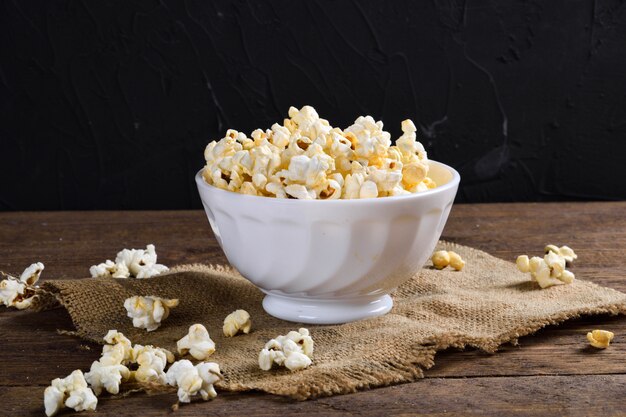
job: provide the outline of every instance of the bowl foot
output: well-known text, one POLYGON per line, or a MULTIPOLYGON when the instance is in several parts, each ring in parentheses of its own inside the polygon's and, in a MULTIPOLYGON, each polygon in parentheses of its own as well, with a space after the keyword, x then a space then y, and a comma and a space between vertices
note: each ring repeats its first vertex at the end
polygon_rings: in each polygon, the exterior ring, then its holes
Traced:
POLYGON ((329 300, 309 298, 292 298, 267 293, 263 301, 263 306, 266 312, 273 316, 287 321, 317 324, 340 324, 383 315, 390 311, 393 305, 393 299, 388 295, 373 297, 366 297, 351 299, 337 299, 329 300))

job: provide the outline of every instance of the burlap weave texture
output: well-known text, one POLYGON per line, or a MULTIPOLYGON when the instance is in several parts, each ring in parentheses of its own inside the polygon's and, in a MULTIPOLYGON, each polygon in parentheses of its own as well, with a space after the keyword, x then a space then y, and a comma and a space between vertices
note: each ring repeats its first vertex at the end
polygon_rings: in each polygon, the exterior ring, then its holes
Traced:
MULTIPOLYGON (((168 274, 150 279, 91 279, 47 281, 42 288, 48 297, 53 296, 67 309, 72 318, 78 336, 99 343, 109 329, 117 329, 129 337, 133 343, 151 344, 175 351, 176 341, 186 334, 190 324, 201 323, 206 326, 217 346, 216 353, 209 359, 219 363, 225 377, 217 388, 233 391, 255 390, 302 399, 353 392, 359 389, 413 381, 423 376, 423 370, 433 365, 436 352, 445 348, 470 346, 492 352, 503 343, 512 342, 545 326, 583 315, 606 313, 626 313, 626 294, 578 279, 574 283, 542 290, 511 263, 472 248, 440 242, 440 248, 455 249, 466 261, 466 267, 460 273, 449 269, 439 271, 427 266, 394 292, 394 309, 383 317, 340 325, 323 326, 307 325, 315 342, 314 362, 310 368, 296 373, 283 368, 266 372, 259 369, 257 360, 259 352, 267 340, 302 326, 274 318, 265 313, 260 304, 264 294, 230 268, 199 265, 187 265, 174 268, 168 274), (153 332, 134 328, 123 307, 124 299, 134 295, 154 295, 167 298, 179 298, 181 302, 159 329, 153 332), (240 308, 246 309, 254 320, 251 334, 226 339, 222 333, 223 318, 229 313, 240 308)), ((47 304, 43 294, 42 305, 47 304)))

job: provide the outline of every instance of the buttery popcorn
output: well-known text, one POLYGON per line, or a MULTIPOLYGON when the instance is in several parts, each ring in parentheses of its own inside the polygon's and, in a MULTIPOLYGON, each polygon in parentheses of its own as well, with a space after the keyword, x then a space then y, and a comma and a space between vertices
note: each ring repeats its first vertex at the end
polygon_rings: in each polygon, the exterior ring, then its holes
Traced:
POLYGON ((293 371, 301 370, 306 368, 311 365, 314 346, 313 339, 310 337, 309 332, 306 328, 301 328, 297 331, 291 331, 286 335, 282 335, 268 341, 259 354, 258 362, 261 369, 267 371, 271 369, 274 363, 280 366, 284 366, 293 371))
POLYGON ((368 116, 359 116, 352 125, 343 130, 330 125, 328 121, 321 118, 313 107, 305 106, 301 110, 291 107, 282 125, 276 123, 266 130, 256 129, 248 138, 244 133, 229 129, 223 139, 209 143, 204 152, 206 164, 202 174, 206 182, 219 188, 245 194, 280 198, 313 199, 353 199, 405 195, 421 192, 436 187, 435 183, 428 175, 428 160, 426 151, 416 136, 417 129, 411 120, 404 120, 401 125, 403 133, 393 147, 390 133, 383 130, 383 123, 368 116))
POLYGON ((441 250, 434 253, 431 258, 432 263, 435 268, 440 270, 445 268, 445 267, 449 266, 458 271, 462 270, 465 265, 465 262, 457 252, 441 250))
POLYGON ((223 332, 226 337, 232 337, 241 331, 243 334, 248 334, 251 328, 252 323, 248 312, 240 309, 235 311, 227 316, 224 320, 223 328, 223 332))
POLYGON ((575 277, 573 273, 566 269, 567 264, 578 258, 573 250, 565 245, 559 248, 554 245, 548 245, 545 249, 546 255, 542 258, 537 256, 530 258, 526 255, 520 255, 516 260, 516 267, 522 272, 531 274, 531 279, 537 282, 541 288, 547 288, 554 285, 567 284, 572 283, 575 277))
POLYGON ((587 338, 591 345, 596 348, 603 349, 607 348, 614 337, 614 333, 609 331, 601 330, 595 330, 587 333, 587 338))
POLYGON ((45 266, 40 262, 32 264, 23 271, 19 278, 14 277, 8 274, 1 273, 7 278, 0 282, 0 302, 8 307, 14 307, 21 310, 30 307, 35 295, 36 284, 45 266))
POLYGON ((160 327, 162 321, 166 319, 169 315, 170 309, 179 305, 179 299, 165 299, 154 296, 134 296, 125 300, 124 307, 126 308, 128 317, 133 318, 133 326, 139 328, 143 328, 149 331, 153 331, 160 327))
POLYGON ((154 245, 150 244, 144 249, 124 249, 117 254, 115 261, 107 260, 103 263, 96 265, 90 266, 90 273, 92 277, 101 277, 124 278, 134 277, 140 279, 149 278, 160 274, 169 270, 167 266, 157 263, 157 256, 154 245))
POLYGON ((95 410, 98 401, 92 390, 88 386, 82 371, 76 370, 64 379, 58 378, 51 381, 51 385, 44 390, 44 403, 46 415, 50 417, 58 413, 64 407, 71 408, 76 411, 95 410))
POLYGON ((222 378, 218 364, 210 362, 201 362, 195 366, 188 360, 180 360, 171 365, 166 374, 166 380, 167 384, 178 388, 177 394, 180 402, 187 403, 191 402, 191 397, 199 393, 205 401, 216 397, 217 395, 213 385, 222 378))
POLYGON ((203 360, 215 352, 215 344, 211 338, 206 328, 201 324, 195 324, 190 327, 187 335, 180 339, 177 343, 177 349, 180 355, 184 355, 188 353, 197 360, 203 360))

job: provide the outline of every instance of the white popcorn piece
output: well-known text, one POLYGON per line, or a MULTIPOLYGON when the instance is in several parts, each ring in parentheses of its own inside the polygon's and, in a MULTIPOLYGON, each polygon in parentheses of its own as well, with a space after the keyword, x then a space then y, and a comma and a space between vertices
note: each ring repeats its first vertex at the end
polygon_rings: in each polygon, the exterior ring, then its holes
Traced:
POLYGON ((97 398, 93 392, 88 386, 82 371, 76 370, 64 379, 58 378, 51 381, 51 385, 45 389, 44 396, 45 414, 50 417, 57 414, 64 406, 75 410, 76 411, 95 410, 97 405, 97 398))
POLYGON ((149 382, 165 384, 166 376, 164 371, 168 362, 173 362, 173 354, 169 359, 167 353, 172 354, 164 349, 154 347, 149 345, 147 346, 136 345, 133 349, 134 352, 135 362, 139 365, 137 370, 133 374, 135 380, 141 382, 149 382))
POLYGON ((163 273, 169 270, 167 266, 157 263, 157 256, 154 245, 150 244, 144 249, 124 249, 117 254, 115 261, 107 260, 103 263, 91 266, 89 270, 92 277, 128 278, 133 277, 140 279, 150 278, 163 273))
POLYGON ((217 397, 217 393, 213 385, 223 378, 218 364, 211 362, 201 362, 195 366, 198 373, 202 380, 202 386, 199 392, 204 401, 217 397))
POLYGON ((115 263, 110 260, 106 260, 105 263, 100 264, 91 266, 89 270, 92 277, 101 277, 124 278, 130 278, 130 272, 126 264, 122 263, 115 263))
POLYGON ((530 273, 531 279, 537 282, 542 289, 556 285, 573 283, 575 276, 571 271, 566 269, 567 261, 566 257, 573 260, 577 257, 571 248, 566 246, 559 248, 553 245, 548 245, 545 249, 546 254, 543 258, 535 256, 529 259, 527 255, 519 255, 515 263, 519 271, 526 273, 530 273), (559 249, 566 248, 562 255, 559 249))
POLYGON ((288 355, 284 363, 285 367, 293 371, 296 371, 304 369, 308 367, 312 364, 312 360, 307 356, 303 353, 295 351, 288 355))
POLYGON ((171 365, 166 374, 166 380, 167 384, 178 388, 177 394, 180 402, 185 403, 189 403, 192 397, 199 393, 204 400, 215 398, 216 394, 213 384, 221 379, 220 369, 218 364, 210 362, 207 363, 203 362, 195 366, 188 360, 180 360, 171 365))
POLYGON ((190 327, 187 335, 186 335, 177 342, 177 349, 179 354, 184 355, 188 353, 197 360, 204 360, 215 352, 215 344, 211 338, 207 329, 201 324, 195 324, 190 327))
POLYGON ((578 258, 577 254, 570 247, 566 246, 561 246, 560 248, 555 245, 547 245, 543 251, 547 254, 551 252, 555 253, 559 255, 564 259, 565 259, 566 263, 571 263, 578 258))
POLYGON ((232 337, 241 332, 245 334, 249 334, 252 324, 251 319, 249 313, 244 310, 240 309, 233 312, 226 316, 224 320, 223 327, 223 332, 226 337, 232 337))
POLYGON ((1 281, 0 284, 0 299, 5 306, 9 307, 14 306, 16 302, 24 292, 25 288, 25 284, 14 279, 9 278, 1 281))
POLYGON ((314 348, 314 342, 306 328, 301 328, 297 331, 290 331, 287 335, 278 337, 267 342, 259 354, 258 362, 261 369, 267 371, 271 369, 274 363, 280 366, 284 366, 293 371, 301 370, 306 368, 311 365, 314 348))
POLYGON ((179 305, 179 299, 165 299, 154 296, 134 296, 125 300, 124 307, 126 308, 128 317, 133 318, 133 326, 139 328, 143 328, 149 331, 153 331, 160 327, 162 321, 168 317, 171 309, 179 305))
POLYGON ((284 190, 288 195, 293 197, 297 199, 301 199, 306 200, 315 199, 315 192, 312 190, 308 190, 305 186, 298 184, 290 184, 285 187, 284 190))
POLYGON ((396 140, 396 146, 400 149, 403 154, 417 154, 419 159, 423 160, 427 159, 427 155, 421 143, 416 141, 416 133, 417 129, 413 122, 409 119, 402 121, 401 127, 404 134, 396 140))
POLYGON ((24 270, 20 277, 19 281, 29 286, 34 286, 37 282, 41 274, 44 269, 43 263, 39 262, 32 264, 24 270))
POLYGON ((109 330, 103 339, 107 344, 103 346, 102 356, 110 356, 109 363, 126 364, 134 361, 132 342, 122 333, 115 330, 109 330))
POLYGON ((30 307, 34 299, 35 295, 36 285, 45 266, 40 262, 32 264, 23 271, 19 278, 7 274, 1 273, 7 278, 0 282, 0 303, 8 307, 13 307, 22 310, 30 307))
POLYGON ((251 133, 252 141, 239 131, 228 130, 224 138, 208 144, 205 150, 206 165, 203 171, 203 177, 207 183, 223 189, 244 194, 280 198, 313 199, 340 199, 400 196, 429 190, 437 186, 428 175, 427 155, 422 144, 416 140, 416 128, 411 120, 402 121, 403 135, 391 147, 391 135, 383 129, 383 123, 369 116, 359 116, 353 124, 344 130, 332 126, 310 106, 303 106, 300 110, 292 106, 289 110, 289 118, 285 119, 282 126, 276 122, 269 130, 256 129, 251 133))
POLYGON ((516 260, 516 265, 518 269, 522 272, 526 273, 530 272, 529 256, 525 255, 520 255, 516 260))
POLYGON ((363 182, 359 191, 359 198, 373 198, 378 197, 378 189, 376 183, 372 181, 368 180, 367 180, 363 182))
POLYGON ((96 396, 100 395, 103 390, 105 390, 111 394, 118 394, 121 381, 130 379, 130 371, 126 366, 119 364, 104 364, 100 361, 94 361, 92 364, 89 372, 85 373, 84 377, 91 387, 96 396))

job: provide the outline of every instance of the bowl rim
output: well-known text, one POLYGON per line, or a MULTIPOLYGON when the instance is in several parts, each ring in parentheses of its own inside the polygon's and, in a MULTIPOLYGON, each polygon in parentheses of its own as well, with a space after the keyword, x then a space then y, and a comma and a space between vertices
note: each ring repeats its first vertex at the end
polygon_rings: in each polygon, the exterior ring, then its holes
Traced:
POLYGON ((343 204, 348 205, 371 204, 393 204, 393 202, 401 200, 405 201, 413 199, 422 199, 439 194, 444 193, 449 190, 458 186, 460 182, 460 174, 452 167, 441 162, 429 159, 427 163, 436 165, 449 171, 452 175, 452 179, 445 184, 425 191, 408 195, 392 196, 376 198, 354 199, 336 199, 330 200, 312 199, 308 200, 279 198, 263 196, 257 196, 239 193, 219 188, 207 183, 202 176, 203 167, 196 173, 195 178, 198 188, 204 188, 210 192, 221 193, 226 197, 233 198, 239 198, 250 201, 263 202, 270 204, 286 205, 301 204, 343 204))

